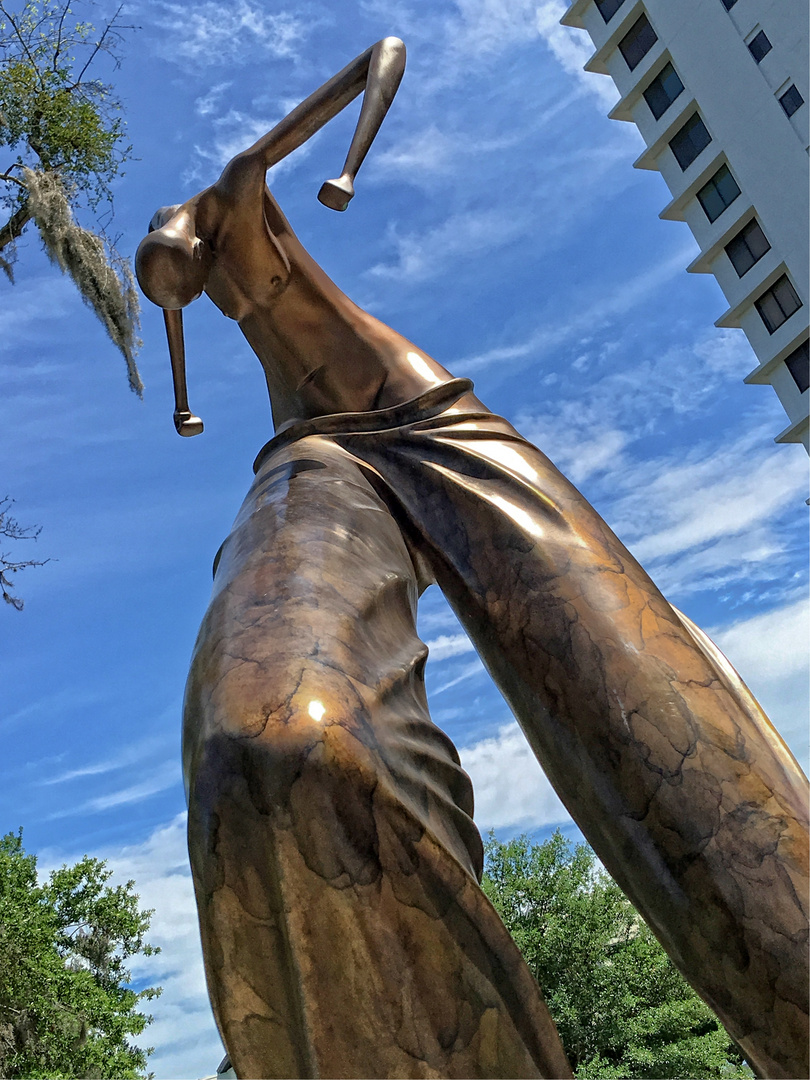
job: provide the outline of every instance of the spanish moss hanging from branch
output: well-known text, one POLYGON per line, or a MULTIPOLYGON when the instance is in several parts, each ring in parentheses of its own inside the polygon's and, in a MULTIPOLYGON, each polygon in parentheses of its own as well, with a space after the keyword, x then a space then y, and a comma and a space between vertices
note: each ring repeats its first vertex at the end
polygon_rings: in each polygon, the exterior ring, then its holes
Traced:
POLYGON ((27 206, 39 232, 47 253, 53 262, 71 277, 84 301, 91 307, 126 360, 130 388, 140 396, 143 388, 134 356, 140 343, 136 337, 139 305, 134 276, 129 262, 103 237, 83 228, 75 221, 68 196, 58 173, 37 171, 24 168, 23 178, 28 190, 27 206))
POLYGON ((134 357, 137 347, 138 305, 130 266, 111 243, 99 218, 99 207, 104 208, 101 222, 113 215, 111 183, 123 174, 123 166, 131 154, 120 104, 111 87, 99 78, 96 71, 105 64, 118 68, 120 47, 126 32, 136 28, 121 23, 121 7, 99 29, 80 17, 81 9, 91 6, 86 0, 0 0, 0 148, 10 155, 0 168, 0 270, 13 284, 16 243, 31 221, 35 222, 50 258, 72 278, 85 302, 93 309, 126 361, 130 387, 140 396, 142 387, 134 357), (98 222, 90 229, 82 227, 77 219, 88 211, 98 222))

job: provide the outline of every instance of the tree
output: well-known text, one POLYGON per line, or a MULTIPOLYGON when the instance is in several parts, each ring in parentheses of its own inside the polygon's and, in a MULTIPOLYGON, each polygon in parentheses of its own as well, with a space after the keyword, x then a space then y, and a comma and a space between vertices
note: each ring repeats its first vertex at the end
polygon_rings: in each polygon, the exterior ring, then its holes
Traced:
POLYGON ((524 836, 502 844, 490 833, 483 885, 538 981, 578 1080, 613 1080, 617 1078, 689 1078, 752 1077, 717 1018, 677 972, 657 940, 613 880, 597 866, 594 854, 584 843, 574 847, 557 831, 547 843, 533 844, 524 836))
POLYGON ((134 992, 125 962, 131 957, 156 953, 144 940, 152 912, 140 910, 132 882, 114 887, 106 884, 112 873, 101 860, 85 857, 74 866, 52 871, 46 884, 37 884, 36 857, 23 851, 22 832, 8 834, 0 840, 0 1077, 94 1077, 143 1078, 149 1049, 143 1050, 129 1043, 128 1036, 140 1034, 152 1018, 137 1011, 138 1002, 158 996, 159 987, 134 992))
POLYGON ((0 0, 0 148, 7 148, 13 159, 0 175, 0 206, 8 218, 0 227, 0 266, 12 283, 15 243, 33 220, 49 257, 72 278, 85 302, 91 307, 126 360, 130 387, 140 395, 143 388, 135 361, 139 304, 132 270, 106 233, 98 208, 105 206, 107 220, 113 215, 111 185, 131 153, 118 103, 110 86, 87 74, 106 55, 118 67, 120 43, 127 28, 120 21, 120 8, 99 33, 90 23, 75 19, 71 0, 28 0, 16 11, 8 0, 0 0), (79 225, 75 214, 88 210, 97 215, 95 232, 79 225))
MULTIPOLYGON (((29 567, 43 565, 50 560, 37 560, 31 559, 21 560, 13 559, 10 552, 0 550, 0 592, 4 600, 18 611, 23 609, 24 603, 22 599, 11 592, 16 583, 9 576, 29 567)), ((23 527, 8 513, 13 500, 6 496, 0 499, 0 538, 11 540, 36 540, 42 527, 23 527)))

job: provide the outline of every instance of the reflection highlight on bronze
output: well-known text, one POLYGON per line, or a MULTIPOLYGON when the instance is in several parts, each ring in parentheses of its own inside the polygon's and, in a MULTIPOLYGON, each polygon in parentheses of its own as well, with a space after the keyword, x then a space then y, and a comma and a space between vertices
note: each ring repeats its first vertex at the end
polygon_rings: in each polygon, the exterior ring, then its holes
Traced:
POLYGON ((343 173, 320 192, 326 204, 344 210, 357 172, 403 75, 404 45, 389 37, 364 53, 228 166, 216 183, 186 203, 159 213, 137 256, 143 291, 166 311, 181 429, 188 422, 179 310, 203 290, 243 331, 265 372, 277 434, 256 458, 256 478, 217 562, 213 596, 195 648, 185 703, 184 764, 189 800, 189 839, 210 996, 221 1033, 238 1076, 570 1077, 570 1071, 540 991, 478 883, 482 856, 469 783, 452 742, 430 721, 424 689, 425 647, 414 630, 417 596, 434 579, 440 585, 518 720, 556 790, 605 865, 648 921, 681 971, 717 1012, 761 1077, 807 1076, 807 781, 734 669, 703 633, 671 606, 609 528, 550 461, 436 361, 351 302, 308 255, 265 185, 265 173, 366 88, 361 113, 343 173))

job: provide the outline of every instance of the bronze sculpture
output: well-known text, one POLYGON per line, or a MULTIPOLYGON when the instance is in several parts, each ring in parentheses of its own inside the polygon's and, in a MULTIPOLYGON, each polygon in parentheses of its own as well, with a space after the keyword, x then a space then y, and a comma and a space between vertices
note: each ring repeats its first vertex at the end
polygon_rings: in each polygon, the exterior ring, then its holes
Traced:
POLYGON ((255 462, 256 478, 215 565, 214 593, 196 645, 186 696, 184 739, 190 846, 210 995, 222 1037, 238 1076, 564 1077, 572 1074, 534 979, 480 889, 481 841, 472 819, 472 792, 453 745, 429 719, 422 676, 426 653, 413 624, 418 594, 435 579, 444 591, 574 819, 692 984, 716 1010, 760 1076, 807 1076, 807 792, 802 772, 739 677, 705 635, 670 605, 611 531, 547 458, 473 396, 472 387, 348 300, 306 253, 266 187, 264 173, 366 88, 360 118, 342 177, 323 186, 321 201, 344 210, 357 171, 396 91, 405 64, 403 43, 389 37, 366 52, 225 168, 218 182, 183 205, 159 211, 138 253, 138 277, 148 297, 165 309, 177 394, 176 424, 182 435, 202 430, 186 399, 180 311, 203 291, 240 326, 266 373, 276 431, 255 462))

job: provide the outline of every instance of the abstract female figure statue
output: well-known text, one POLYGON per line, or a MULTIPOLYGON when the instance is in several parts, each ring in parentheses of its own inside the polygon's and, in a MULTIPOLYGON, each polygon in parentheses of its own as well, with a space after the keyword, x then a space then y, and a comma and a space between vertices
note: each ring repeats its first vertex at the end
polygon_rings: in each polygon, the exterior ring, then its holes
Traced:
POLYGON ((350 302, 306 253, 265 185, 265 173, 365 89, 363 107, 342 178, 323 185, 320 200, 344 210, 356 172, 392 100, 405 66, 402 42, 387 38, 366 52, 225 168, 217 183, 182 205, 158 212, 138 254, 138 275, 146 295, 165 310, 178 399, 175 420, 182 435, 202 430, 185 397, 180 310, 204 291, 241 328, 265 370, 277 433, 256 459, 256 479, 217 560, 213 597, 195 649, 185 704, 184 762, 189 802, 189 839, 210 994, 223 1039, 238 1076, 564 1077, 571 1072, 537 986, 480 887, 481 841, 472 820, 472 792, 454 747, 429 718, 422 679, 426 650, 414 631, 417 596, 433 580, 443 589, 571 815, 692 984, 714 1008, 760 1074, 788 1078, 806 1074, 806 779, 734 670, 704 635, 670 605, 597 514, 545 457, 429 356, 350 302))

